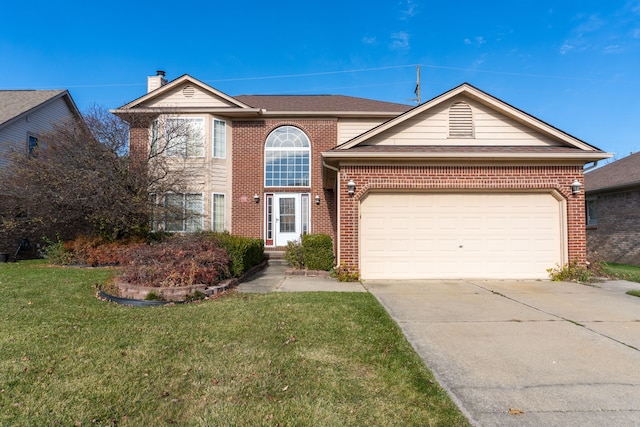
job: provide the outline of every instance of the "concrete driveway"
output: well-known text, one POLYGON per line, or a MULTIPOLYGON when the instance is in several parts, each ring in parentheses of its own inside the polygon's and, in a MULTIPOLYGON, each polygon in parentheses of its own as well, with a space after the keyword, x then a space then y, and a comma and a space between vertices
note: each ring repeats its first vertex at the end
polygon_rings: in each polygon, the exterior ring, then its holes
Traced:
POLYGON ((608 282, 597 287, 569 283, 541 281, 366 281, 365 286, 382 304, 403 330, 406 336, 434 374, 474 425, 489 426, 640 426, 640 298, 626 295, 623 288, 635 287, 640 290, 640 284, 614 283, 608 282))

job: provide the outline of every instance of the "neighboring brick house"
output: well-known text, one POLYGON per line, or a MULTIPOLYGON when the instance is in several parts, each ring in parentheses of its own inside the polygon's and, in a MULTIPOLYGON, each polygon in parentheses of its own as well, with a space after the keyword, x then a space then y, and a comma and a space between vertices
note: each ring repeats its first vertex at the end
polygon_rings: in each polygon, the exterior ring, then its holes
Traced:
MULTIPOLYGON (((80 117, 80 114, 71 96, 67 90, 0 90, 0 171, 7 168, 13 155, 30 155, 37 147, 43 135, 53 130, 53 124, 61 122, 71 117, 80 117)), ((20 236, 10 236, 5 233, 0 233, 0 252, 12 252, 16 250, 20 236)), ((0 202, 0 212, 2 207, 0 202)))
POLYGON ((585 206, 587 227, 587 249, 589 257, 610 262, 640 265, 640 153, 636 153, 596 169, 585 174, 585 192, 586 202, 585 206))
POLYGON ((572 192, 572 184, 583 182, 583 165, 609 156, 604 152, 541 121, 465 83, 417 107, 342 96, 275 96, 247 95, 231 97, 187 75, 167 83, 163 74, 149 78, 149 93, 113 111, 120 115, 148 115, 149 122, 131 129, 132 150, 147 150, 152 120, 159 115, 190 120, 202 129, 194 162, 203 173, 193 181, 193 194, 171 195, 169 199, 202 212, 200 224, 165 222, 165 229, 187 232, 191 228, 225 229, 238 234, 265 239, 266 247, 281 247, 304 232, 331 234, 336 244, 337 262, 359 270, 364 279, 391 278, 548 278, 546 269, 572 261, 583 263, 587 259, 583 192, 572 192))

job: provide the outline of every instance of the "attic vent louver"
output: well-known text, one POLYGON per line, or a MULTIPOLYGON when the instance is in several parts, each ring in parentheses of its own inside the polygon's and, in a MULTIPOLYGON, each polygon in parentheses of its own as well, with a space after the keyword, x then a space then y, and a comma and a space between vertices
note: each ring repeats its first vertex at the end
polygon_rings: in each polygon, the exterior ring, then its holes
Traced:
POLYGON ((474 138, 474 132, 472 111, 470 106, 463 102, 456 102, 450 107, 449 114, 449 138, 474 138))
POLYGON ((195 94, 195 89, 193 86, 189 85, 188 85, 184 87, 182 92, 184 97, 185 97, 189 98, 194 96, 195 94))

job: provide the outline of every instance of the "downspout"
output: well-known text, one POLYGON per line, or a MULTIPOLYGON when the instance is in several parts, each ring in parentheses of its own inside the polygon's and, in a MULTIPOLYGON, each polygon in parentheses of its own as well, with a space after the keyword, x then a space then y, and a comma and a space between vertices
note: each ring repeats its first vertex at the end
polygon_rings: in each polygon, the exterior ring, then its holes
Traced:
POLYGON ((339 183, 338 185, 339 177, 339 169, 335 167, 328 165, 323 158, 322 163, 323 167, 325 167, 336 172, 336 181, 335 185, 336 199, 337 204, 336 209, 337 234, 336 248, 336 265, 340 265, 340 246, 339 242, 340 238, 340 214, 339 216, 340 208, 340 204, 339 183))
POLYGON ((331 170, 334 170, 337 174, 339 171, 339 169, 335 167, 328 165, 323 159, 322 164, 323 166, 331 170))

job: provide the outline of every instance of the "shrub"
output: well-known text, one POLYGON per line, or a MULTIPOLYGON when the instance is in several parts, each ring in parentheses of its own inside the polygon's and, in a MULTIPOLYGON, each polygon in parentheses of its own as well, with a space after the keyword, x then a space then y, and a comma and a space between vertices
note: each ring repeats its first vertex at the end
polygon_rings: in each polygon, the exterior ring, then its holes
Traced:
POLYGON ((357 270, 351 271, 343 261, 340 266, 333 270, 331 276, 335 278, 341 282, 355 282, 359 281, 359 271, 357 270))
POLYGON ((65 245, 59 235, 55 242, 45 237, 43 240, 45 244, 41 251, 41 255, 46 259, 52 264, 67 265, 73 263, 73 254, 65 245))
POLYGON ((209 239, 214 242, 227 252, 229 259, 229 271, 233 277, 239 277, 251 268, 264 260, 264 241, 260 239, 251 238, 233 235, 227 232, 221 233, 204 233, 209 239))
POLYGON ((334 263, 333 246, 332 239, 329 235, 323 234, 307 234, 302 236, 302 244, 303 258, 305 267, 311 270, 323 270, 328 271, 333 267, 334 263))
POLYGON ((304 264, 303 251, 301 242, 297 241, 289 241, 285 250, 284 257, 285 261, 292 267, 298 269, 304 269, 304 264))
POLYGON ((547 269, 548 272, 552 281, 573 281, 581 283, 587 283, 595 280, 596 279, 593 273, 584 265, 579 264, 574 261, 561 266, 558 265, 554 268, 547 269))
POLYGON ((73 253, 74 262, 80 264, 84 264, 92 266, 104 266, 125 265, 128 261, 128 254, 131 250, 133 246, 144 246, 144 238, 131 238, 119 240, 114 242, 100 237, 93 237, 81 236, 66 244, 67 248, 73 253))
POLYGON ((221 249, 213 241, 192 236, 177 236, 162 242, 152 244, 129 246, 125 256, 130 259, 129 264, 124 268, 123 279, 127 282, 138 285, 157 287, 170 287, 185 286, 197 284, 214 285, 223 279, 229 276, 228 264, 229 258, 225 250, 221 249))

